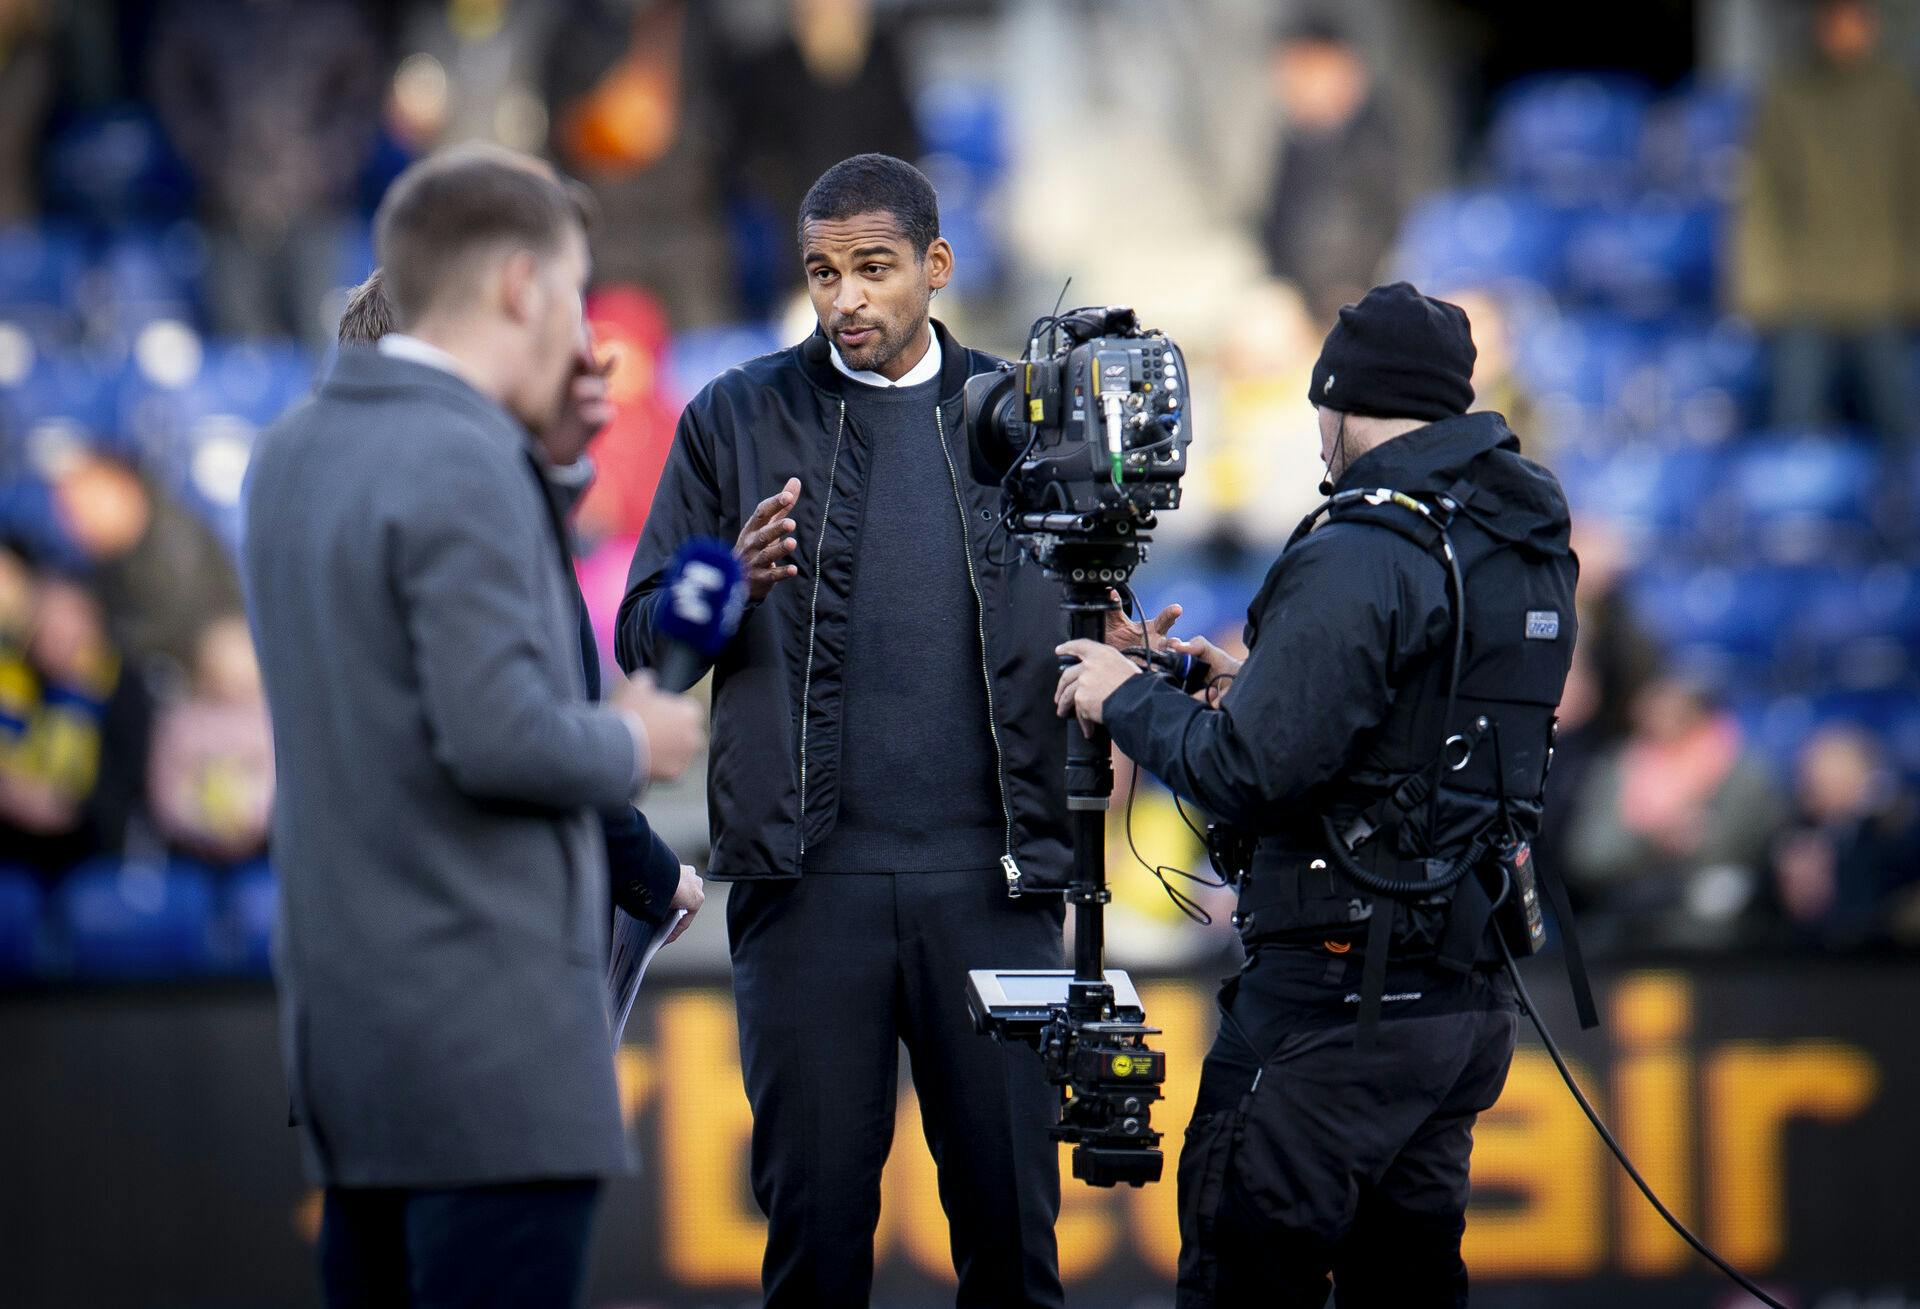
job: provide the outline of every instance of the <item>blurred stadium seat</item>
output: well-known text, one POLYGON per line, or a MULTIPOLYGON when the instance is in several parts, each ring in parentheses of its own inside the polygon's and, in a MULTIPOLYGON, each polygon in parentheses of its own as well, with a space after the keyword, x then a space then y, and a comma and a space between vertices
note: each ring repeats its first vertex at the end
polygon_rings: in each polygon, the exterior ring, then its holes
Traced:
POLYGON ((1439 192, 1416 203, 1402 225, 1395 274, 1421 285, 1483 285, 1493 287, 1516 282, 1537 286, 1556 286, 1561 276, 1567 215, 1546 205, 1523 190, 1509 189, 1439 192))
MULTIPOLYGON (((7 336, 3 350, 5 368, 0 368, 0 437, 12 442, 31 442, 41 429, 55 428, 66 438, 88 444, 113 445, 117 429, 112 366, 95 352, 35 342, 24 334, 9 335, 0 327, 0 336, 7 336)), ((20 446, 22 454, 31 454, 26 445, 20 446)))
POLYGON ((1654 193, 1639 197, 1629 204, 1583 209, 1570 221, 1564 262, 1564 288, 1572 298, 1640 317, 1709 306, 1715 288, 1720 222, 1718 211, 1707 205, 1683 203, 1678 196, 1654 193))
POLYGON ((74 975, 83 978, 159 977, 207 972, 214 967, 214 896, 210 878, 204 871, 188 865, 120 861, 109 858, 87 863, 60 882, 53 895, 52 925, 70 960, 74 975))
POLYGON ((79 230, 64 224, 8 226, 0 229, 0 318, 55 322, 76 299, 87 263, 86 244, 79 230))
POLYGON ((1810 562, 1842 553, 1858 556, 1871 545, 1879 491, 1883 484, 1877 449, 1841 434, 1787 434, 1742 441, 1728 449, 1717 479, 1704 491, 1701 511, 1694 522, 1706 545, 1725 555, 1737 554, 1779 563, 1810 562))
POLYGON ((43 165, 47 205, 52 212, 76 216, 96 225, 112 226, 137 220, 158 221, 187 215, 193 188, 186 170, 150 112, 138 105, 124 104, 76 116, 51 135, 44 148, 43 165))
POLYGON ((1727 202, 1734 194, 1752 113, 1754 96, 1750 87, 1723 81, 1698 81, 1663 99, 1648 114, 1642 152, 1642 170, 1650 186, 1696 201, 1727 202))
POLYGON ((18 978, 31 975, 37 966, 40 923, 44 897, 36 878, 24 870, 0 867, 0 978, 18 978))
POLYGON ((1553 74, 1522 80, 1503 93, 1495 108, 1489 135, 1490 162, 1502 180, 1530 188, 1542 198, 1562 205, 1623 199, 1637 178, 1651 96, 1646 86, 1631 78, 1592 74, 1553 74))
POLYGON ((190 323, 200 323, 198 288, 208 260, 204 239, 197 228, 190 223, 178 222, 159 228, 136 228, 117 233, 107 240, 89 268, 79 302, 92 334, 130 338, 132 333, 158 319, 175 319, 190 323))

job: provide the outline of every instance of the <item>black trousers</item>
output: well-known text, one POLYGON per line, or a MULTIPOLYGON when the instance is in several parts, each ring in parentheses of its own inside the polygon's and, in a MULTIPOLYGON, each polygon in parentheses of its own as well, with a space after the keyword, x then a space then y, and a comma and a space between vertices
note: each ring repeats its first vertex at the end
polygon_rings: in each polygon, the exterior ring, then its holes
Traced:
POLYGON ((1046 1135, 1059 1103, 1034 1051, 999 1045, 973 1031, 964 997, 970 967, 1061 967, 1063 908, 1057 896, 1007 899, 997 869, 886 875, 807 875, 792 881, 735 883, 727 906, 745 1083, 754 1114, 750 1170, 754 1194, 770 1223, 762 1282, 768 1309, 840 1309, 869 1303, 881 1179, 896 1116, 898 1051, 904 1041, 949 1223, 960 1306, 1062 1306, 1053 1226, 1061 1203, 1056 1146, 1046 1135))
POLYGON ((593 1220, 601 1187, 597 1179, 438 1189, 328 1188, 318 1249, 322 1286, 329 1309, 385 1309, 389 1306, 422 1309, 520 1309, 524 1306, 576 1306, 583 1296, 593 1220))
POLYGON ((1187 1131, 1178 1178, 1182 1246, 1177 1301, 1178 1309, 1324 1309, 1331 1284, 1337 1309, 1465 1309, 1469 1276, 1460 1256, 1474 1120, 1500 1096, 1517 1036, 1517 1017, 1504 976, 1401 972, 1389 976, 1387 1008, 1370 1049, 1357 1048, 1352 1003, 1359 962, 1288 951, 1261 958, 1222 990, 1222 1028, 1203 1068, 1194 1119, 1187 1131))

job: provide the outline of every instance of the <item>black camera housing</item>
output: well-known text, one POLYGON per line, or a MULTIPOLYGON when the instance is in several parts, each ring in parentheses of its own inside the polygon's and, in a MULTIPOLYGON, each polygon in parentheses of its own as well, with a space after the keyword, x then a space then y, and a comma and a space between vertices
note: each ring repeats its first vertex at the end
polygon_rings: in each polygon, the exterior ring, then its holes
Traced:
POLYGON ((1057 580, 1086 583, 1121 581, 1146 557, 1146 542, 1157 511, 1178 507, 1192 434, 1190 381, 1181 348, 1163 333, 1142 328, 1132 308, 1090 307, 1038 320, 1031 330, 1027 359, 969 379, 965 389, 965 419, 975 477, 1004 490, 1006 530, 1057 580))

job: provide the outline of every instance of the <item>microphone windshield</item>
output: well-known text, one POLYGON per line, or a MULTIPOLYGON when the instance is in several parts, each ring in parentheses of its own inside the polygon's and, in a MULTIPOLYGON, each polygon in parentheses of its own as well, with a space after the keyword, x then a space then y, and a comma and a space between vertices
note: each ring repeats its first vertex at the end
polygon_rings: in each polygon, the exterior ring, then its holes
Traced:
POLYGON ((660 634, 697 652, 704 660, 717 657, 739 627, 748 596, 744 571, 729 546, 716 538, 696 537, 683 544, 672 559, 662 584, 667 597, 658 619, 660 634))

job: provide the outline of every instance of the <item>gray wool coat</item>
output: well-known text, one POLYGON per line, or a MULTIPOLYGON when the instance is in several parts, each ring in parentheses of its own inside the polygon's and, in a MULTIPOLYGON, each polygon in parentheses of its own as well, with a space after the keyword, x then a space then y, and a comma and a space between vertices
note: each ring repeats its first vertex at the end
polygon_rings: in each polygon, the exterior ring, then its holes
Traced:
POLYGON ((312 1177, 322 1185, 424 1187, 600 1175, 626 1169, 630 1154, 619 1119, 603 985, 609 915, 604 845, 591 808, 628 801, 641 767, 625 724, 584 697, 574 596, 554 545, 555 520, 529 467, 524 428, 453 373, 351 347, 317 394, 262 434, 249 472, 243 575, 267 691, 279 768, 272 853, 282 889, 275 948, 285 1066, 312 1177))

